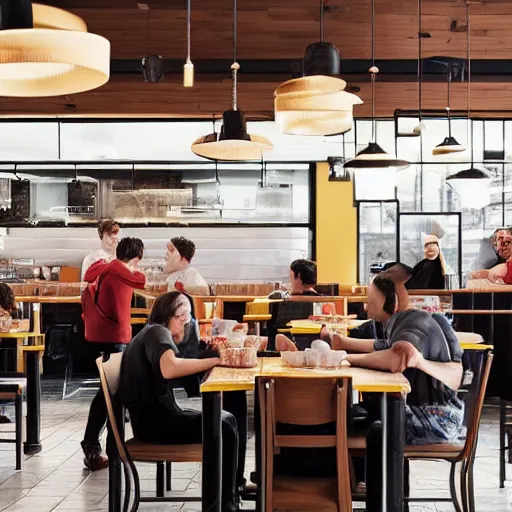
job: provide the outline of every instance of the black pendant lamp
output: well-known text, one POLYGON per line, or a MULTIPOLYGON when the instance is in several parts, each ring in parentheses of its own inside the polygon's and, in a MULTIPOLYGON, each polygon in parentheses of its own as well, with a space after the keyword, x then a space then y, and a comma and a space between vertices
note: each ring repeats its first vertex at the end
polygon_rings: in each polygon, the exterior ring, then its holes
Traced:
POLYGON ((491 178, 490 174, 483 170, 474 167, 474 149, 473 124, 470 119, 471 105, 471 69, 470 46, 470 24, 469 3, 466 3, 467 37, 468 82, 468 123, 471 123, 471 163, 470 167, 451 175, 446 178, 447 183, 456 191, 462 208, 475 209, 480 209, 488 205, 490 201, 490 195, 489 186, 491 182, 491 178))
POLYGON ((195 154, 204 158, 216 161, 241 161, 262 160, 262 152, 272 150, 274 145, 264 136, 251 135, 247 133, 245 114, 237 108, 237 77, 240 66, 236 60, 236 27, 237 1, 233 0, 233 62, 231 66, 232 76, 232 109, 223 112, 223 123, 220 133, 215 132, 199 138, 192 144, 191 149, 195 154))
POLYGON ((368 146, 357 154, 355 158, 343 164, 345 168, 361 169, 382 168, 395 168, 398 170, 406 169, 410 165, 407 161, 395 158, 386 152, 376 141, 375 95, 375 88, 376 74, 380 71, 375 64, 375 0, 372 0, 372 65, 369 70, 371 76, 372 94, 372 137, 368 146))
POLYGON ((465 151, 466 147, 461 145, 452 135, 451 124, 451 110, 450 106, 452 73, 452 64, 449 60, 448 62, 434 58, 430 61, 446 66, 447 72, 447 106, 446 108, 448 124, 448 136, 432 150, 432 155, 439 155, 448 154, 465 151))

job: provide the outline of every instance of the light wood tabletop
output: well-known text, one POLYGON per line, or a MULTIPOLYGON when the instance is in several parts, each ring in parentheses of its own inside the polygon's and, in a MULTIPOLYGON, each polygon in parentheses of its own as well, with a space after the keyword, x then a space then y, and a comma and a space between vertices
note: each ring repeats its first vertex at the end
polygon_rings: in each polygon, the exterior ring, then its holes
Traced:
POLYGON ((291 368, 280 358, 259 358, 257 367, 249 369, 242 369, 215 367, 201 386, 201 392, 208 392, 248 390, 253 390, 256 377, 261 376, 275 377, 286 376, 304 378, 325 378, 352 377, 352 387, 360 392, 384 392, 405 394, 410 392, 410 385, 407 379, 400 373, 395 374, 359 368, 345 367, 334 370, 291 368))
POLYGON ((211 370, 206 380, 202 383, 200 388, 201 392, 234 391, 246 391, 253 390, 255 385, 255 378, 261 374, 262 364, 265 358, 259 358, 257 366, 253 368, 238 368, 216 367, 211 370))

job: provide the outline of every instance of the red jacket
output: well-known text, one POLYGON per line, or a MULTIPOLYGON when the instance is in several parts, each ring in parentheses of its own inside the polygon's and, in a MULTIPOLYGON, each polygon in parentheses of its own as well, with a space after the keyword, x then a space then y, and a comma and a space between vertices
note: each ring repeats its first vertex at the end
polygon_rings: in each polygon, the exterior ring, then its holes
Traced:
POLYGON ((137 271, 133 272, 120 261, 116 259, 107 264, 104 260, 96 261, 87 271, 84 277, 85 282, 90 283, 82 295, 82 305, 85 328, 85 339, 90 342, 117 343, 126 344, 130 342, 132 334, 130 319, 131 302, 134 288, 139 289, 144 289, 146 279, 144 274, 137 271))

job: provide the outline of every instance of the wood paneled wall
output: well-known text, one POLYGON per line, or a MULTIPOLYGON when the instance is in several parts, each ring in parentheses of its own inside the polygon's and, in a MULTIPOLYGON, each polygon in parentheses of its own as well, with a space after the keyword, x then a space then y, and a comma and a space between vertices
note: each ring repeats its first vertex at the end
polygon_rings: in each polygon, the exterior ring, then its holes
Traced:
MULTIPOLYGON (((84 116, 105 115, 123 115, 157 117, 204 117, 211 118, 212 114, 221 115, 224 110, 230 108, 230 78, 224 76, 198 75, 194 89, 183 89, 180 76, 171 76, 156 84, 145 83, 140 76, 113 76, 108 84, 97 90, 81 94, 52 98, 0 98, 0 115, 80 115, 84 116)), ((253 119, 273 119, 273 92, 283 77, 269 77, 248 81, 242 80, 239 84, 239 106, 253 119)), ((376 85, 376 115, 381 116, 392 116, 395 109, 416 109, 418 105, 418 82, 381 82, 376 85)), ((471 86, 471 110, 512 110, 512 83, 498 82, 473 82, 471 86)), ((442 109, 446 106, 446 83, 423 83, 423 108, 442 109)), ((349 82, 362 88, 359 95, 365 103, 354 108, 355 116, 371 117, 371 89, 368 83, 349 82)), ((468 93, 467 84, 455 82, 452 86, 452 108, 456 110, 467 110, 468 93)))
MULTIPOLYGON (((184 0, 139 0, 150 6, 149 10, 138 9, 136 0, 105 0, 100 3, 94 0, 45 0, 49 3, 68 8, 85 19, 91 31, 103 35, 112 41, 112 58, 128 58, 141 57, 150 52, 160 53, 167 58, 185 57, 186 12, 184 0)), ((319 0, 238 0, 238 58, 301 58, 306 45, 319 39, 319 0)), ((415 59, 418 55, 417 32, 417 0, 376 0, 376 58, 389 59, 415 59)), ((343 58, 350 59, 370 58, 371 52, 371 0, 328 0, 329 11, 325 15, 325 39, 337 45, 343 58)), ((462 57, 466 55, 465 0, 422 0, 422 28, 433 36, 423 41, 423 56, 446 55, 462 57), (450 26, 454 20, 462 30, 451 33, 450 26)), ((232 0, 193 0, 192 5, 192 49, 194 58, 229 58, 232 53, 232 0)), ((510 58, 512 50, 512 2, 505 0, 484 0, 471 6, 472 34, 472 56, 476 59, 495 58, 510 58)))
MULTIPOLYGON (((231 83, 228 68, 225 75, 196 75, 196 87, 183 90, 180 74, 169 75, 159 84, 144 83, 141 76, 112 76, 110 82, 100 89, 83 94, 58 98, 32 99, 0 98, 0 115, 112 115, 209 117, 229 108, 231 83)), ((85 19, 90 30, 108 38, 112 45, 112 59, 136 59, 151 53, 159 53, 168 59, 185 57, 186 1, 180 0, 45 0, 49 3, 74 11, 85 19)), ((319 0, 238 0, 238 59, 270 59, 301 58, 307 45, 319 39, 319 0)), ((416 59, 418 55, 417 21, 417 0, 376 0, 376 58, 381 59, 416 59)), ((325 39, 336 44, 343 59, 369 59, 371 55, 371 0, 328 0, 329 11, 325 15, 325 39)), ((423 40, 423 57, 438 55, 466 57, 465 0, 422 0, 422 28, 432 36, 423 40), (451 32, 450 27, 455 20, 459 31, 451 32)), ((484 0, 471 5, 472 23, 472 59, 512 59, 512 0, 484 0)), ((193 0, 192 5, 192 59, 230 58, 232 54, 232 0, 193 0)), ((287 77, 264 75, 244 76, 242 68, 239 90, 239 106, 253 117, 272 118, 272 91, 287 77)), ((390 116, 396 108, 418 108, 418 84, 413 82, 386 82, 382 80, 377 84, 376 109, 379 116, 390 116)), ((488 80, 472 84, 472 110, 512 110, 512 83, 488 80)), ((442 108, 445 102, 446 84, 428 82, 424 87, 424 108, 442 108)), ((370 116, 370 89, 366 80, 359 84, 354 76, 349 84, 360 86, 365 105, 355 108, 358 116, 370 116)), ((453 83, 453 109, 467 109, 467 84, 453 83)))

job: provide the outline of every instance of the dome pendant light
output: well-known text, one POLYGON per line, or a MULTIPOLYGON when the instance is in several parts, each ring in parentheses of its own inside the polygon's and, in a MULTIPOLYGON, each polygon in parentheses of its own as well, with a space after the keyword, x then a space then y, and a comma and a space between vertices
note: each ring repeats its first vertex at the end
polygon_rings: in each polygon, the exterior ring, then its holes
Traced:
POLYGON ((482 209, 490 203, 490 192, 489 187, 491 183, 491 177, 487 172, 474 167, 474 149, 473 124, 470 119, 471 105, 471 70, 470 47, 470 21, 469 4, 467 1, 466 6, 467 34, 467 49, 468 71, 468 122, 471 128, 471 164, 470 168, 460 171, 446 178, 447 183, 455 190, 459 198, 462 209, 482 209))
POLYGON ((187 0, 187 57, 184 66, 183 83, 184 87, 194 87, 194 66, 191 60, 191 0, 187 0))
POLYGON ((31 0, 6 0, 0 7, 0 96, 13 97, 46 97, 79 93, 100 87, 108 81, 110 70, 110 44, 108 40, 98 35, 87 32, 87 27, 84 21, 75 15, 54 7, 36 4, 32 5, 31 0))
POLYGON ((452 68, 451 63, 432 59, 434 61, 446 66, 447 70, 447 106, 446 108, 449 132, 447 137, 433 149, 432 154, 435 155, 439 155, 448 154, 465 151, 466 147, 462 146, 452 135, 451 124, 451 113, 450 104, 451 94, 452 68))
POLYGON ((383 150, 381 146, 377 144, 376 139, 375 97, 375 86, 376 76, 379 70, 375 63, 375 0, 372 0, 372 65, 369 70, 371 78, 372 104, 372 136, 371 141, 368 146, 357 154, 355 158, 343 164, 345 168, 361 169, 376 168, 388 168, 392 167, 401 170, 406 168, 410 165, 407 161, 394 158, 383 150))
POLYGON ((273 150, 273 145, 266 137, 247 134, 245 114, 237 108, 237 77, 240 66, 236 59, 236 17, 237 11, 236 0, 233 0, 233 62, 231 66, 232 76, 232 109, 223 113, 223 124, 219 134, 213 133, 199 138, 192 144, 191 149, 196 155, 215 161, 240 161, 261 160, 263 151, 273 150))
POLYGON ((353 125, 353 105, 363 103, 358 97, 345 91, 346 81, 331 75, 340 75, 340 53, 332 43, 324 42, 324 22, 325 0, 320 0, 320 42, 313 43, 306 48, 303 61, 303 77, 289 80, 280 85, 274 92, 274 101, 275 119, 285 134, 298 135, 324 136, 341 134, 350 130, 353 125))

